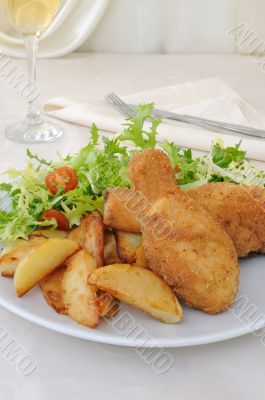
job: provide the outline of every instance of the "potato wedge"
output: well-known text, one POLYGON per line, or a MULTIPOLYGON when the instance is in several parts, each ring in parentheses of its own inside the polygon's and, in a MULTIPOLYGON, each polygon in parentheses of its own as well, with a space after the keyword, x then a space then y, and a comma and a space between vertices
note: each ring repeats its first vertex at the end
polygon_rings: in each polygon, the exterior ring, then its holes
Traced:
POLYGON ((16 269, 14 277, 14 283, 16 292, 19 297, 23 296, 26 293, 41 280, 59 266, 70 256, 78 250, 78 245, 74 242, 68 239, 52 238, 51 239, 47 239, 33 250, 30 254, 20 261, 16 269))
POLYGON ((123 263, 130 264, 135 264, 142 267, 148 267, 147 261, 145 258, 144 251, 142 245, 142 235, 138 233, 131 233, 117 230, 113 232, 115 237, 117 248, 117 252, 119 256, 123 263))
POLYGON ((84 248, 96 259, 98 268, 104 266, 104 225, 102 216, 97 212, 93 212, 90 216, 90 222, 88 226, 88 230, 86 234, 85 239, 84 248))
POLYGON ((39 282, 40 287, 43 293, 44 297, 49 305, 59 313, 62 314, 66 314, 66 311, 62 297, 61 288, 62 279, 63 279, 66 268, 65 266, 61 266, 47 276, 39 282))
POLYGON ((117 263, 120 263, 121 261, 118 255, 116 245, 116 241, 114 235, 112 231, 107 231, 106 229, 104 237, 104 265, 109 265, 117 263))
POLYGON ((102 267, 104 264, 104 226, 102 216, 96 211, 89 214, 82 219, 80 226, 79 226, 71 231, 68 236, 68 239, 75 241, 81 248, 85 248, 97 261, 97 267, 102 267))
POLYGON ((67 237, 68 239, 73 241, 76 242, 81 249, 84 248, 84 244, 86 231, 87 229, 86 224, 87 220, 85 219, 88 217, 83 217, 79 226, 75 228, 70 231, 67 237))
POLYGON ((29 239, 31 240, 32 238, 37 237, 54 238, 61 238, 63 239, 67 237, 68 236, 68 232, 67 231, 59 230, 52 230, 46 229, 48 230, 37 230, 33 232, 29 235, 29 239))
POLYGON ((104 292, 105 291, 98 290, 97 295, 97 303, 100 317, 114 317, 119 312, 120 308, 120 304, 119 300, 108 293, 104 292))
POLYGON ((141 244, 142 242, 142 238, 141 234, 135 233, 131 233, 120 231, 115 231, 114 229, 114 234, 116 242, 117 248, 117 252, 122 261, 122 262, 126 263, 131 264, 135 262, 136 256, 135 254, 137 249, 141 244))
POLYGON ((96 261, 85 249, 78 252, 67 261, 67 268, 62 281, 62 298, 65 305, 67 314, 75 321, 91 328, 95 328, 99 322, 99 312, 97 302, 97 289, 88 283, 88 277, 97 267, 96 261))
POLYGON ((172 289, 159 277, 149 270, 137 266, 133 266, 126 264, 116 264, 95 270, 89 277, 88 282, 100 289, 105 291, 152 316, 157 319, 165 323, 178 323, 182 318, 182 309, 172 289))
POLYGON ((5 277, 13 277, 18 264, 24 258, 38 246, 46 240, 44 237, 35 237, 34 239, 30 240, 19 239, 10 244, 7 245, 3 250, 0 257, 0 267, 1 275, 5 277))

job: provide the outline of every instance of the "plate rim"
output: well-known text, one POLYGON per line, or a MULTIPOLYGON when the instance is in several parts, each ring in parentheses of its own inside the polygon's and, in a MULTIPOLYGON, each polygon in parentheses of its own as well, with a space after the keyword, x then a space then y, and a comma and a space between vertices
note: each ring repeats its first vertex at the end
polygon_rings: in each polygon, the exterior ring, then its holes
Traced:
POLYGON ((265 327, 265 322, 260 324, 260 326, 256 326, 252 329, 246 325, 242 325, 232 330, 218 334, 210 335, 208 337, 204 336, 200 338, 180 339, 169 339, 153 340, 152 347, 146 343, 140 344, 133 339, 128 339, 122 336, 116 337, 102 337, 96 333, 96 330, 87 328, 87 333, 83 334, 81 330, 77 332, 75 328, 62 326, 59 322, 48 321, 47 319, 33 315, 31 312, 19 308, 0 297, 0 306, 21 318, 34 324, 55 332, 72 337, 88 341, 111 345, 128 347, 157 348, 176 348, 198 346, 221 342, 243 336, 254 332, 265 327))

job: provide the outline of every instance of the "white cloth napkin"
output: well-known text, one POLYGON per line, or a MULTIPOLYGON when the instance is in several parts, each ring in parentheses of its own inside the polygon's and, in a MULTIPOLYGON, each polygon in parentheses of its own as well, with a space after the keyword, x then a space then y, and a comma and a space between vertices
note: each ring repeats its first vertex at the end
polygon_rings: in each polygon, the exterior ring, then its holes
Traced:
MULTIPOLYGON (((254 108, 229 87, 225 82, 218 78, 211 78, 157 89, 122 97, 126 101, 133 103, 154 102, 156 107, 166 110, 223 121, 265 129, 265 116, 254 108)), ((242 149, 247 150, 247 157, 265 162, 265 139, 253 138, 246 136, 239 137, 234 135, 216 133, 193 125, 166 120, 158 128, 158 140, 166 139, 184 147, 205 151, 209 150, 213 139, 217 136, 222 138, 227 146, 237 144, 242 137, 242 149)), ((79 125, 90 126, 93 122, 102 130, 112 133, 121 132, 124 119, 118 112, 105 102, 97 103, 78 103, 63 97, 48 100, 44 106, 44 111, 51 116, 79 125)))

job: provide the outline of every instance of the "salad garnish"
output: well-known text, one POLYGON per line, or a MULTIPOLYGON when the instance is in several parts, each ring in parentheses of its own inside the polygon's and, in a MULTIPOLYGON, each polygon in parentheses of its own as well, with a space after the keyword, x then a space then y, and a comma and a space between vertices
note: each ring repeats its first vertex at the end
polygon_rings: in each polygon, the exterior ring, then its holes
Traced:
POLYGON ((191 149, 185 149, 167 141, 157 142, 157 129, 162 120, 152 117, 153 104, 139 104, 136 116, 126 119, 122 133, 112 138, 101 136, 97 127, 93 124, 90 133, 90 142, 76 154, 70 154, 64 157, 59 156, 58 161, 47 161, 27 150, 28 163, 22 171, 12 168, 5 172, 9 182, 0 184, 0 189, 8 194, 11 199, 10 211, 0 210, 0 241, 9 242, 19 238, 27 238, 32 231, 45 227, 66 229, 79 224, 82 216, 88 212, 96 210, 103 211, 103 201, 104 191, 108 188, 119 187, 130 188, 131 184, 128 173, 128 165, 134 154, 150 148, 160 148, 167 153, 175 170, 178 184, 185 189, 198 186, 208 182, 221 182, 226 181, 243 184, 265 186, 265 172, 255 167, 246 157, 246 152, 240 149, 241 142, 233 147, 225 147, 222 141, 218 140, 214 141, 209 154, 195 157, 191 149))

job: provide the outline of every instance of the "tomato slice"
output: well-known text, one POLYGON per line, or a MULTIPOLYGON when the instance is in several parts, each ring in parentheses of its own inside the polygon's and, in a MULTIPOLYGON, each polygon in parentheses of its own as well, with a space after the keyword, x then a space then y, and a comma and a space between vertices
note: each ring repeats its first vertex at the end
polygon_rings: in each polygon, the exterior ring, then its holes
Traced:
POLYGON ((76 188, 78 183, 78 178, 76 173, 72 168, 68 167, 61 167, 56 170, 48 174, 45 179, 45 183, 50 192, 54 195, 56 194, 60 186, 64 186, 64 193, 65 193, 76 188))
POLYGON ((60 230, 69 230, 69 222, 67 217, 61 212, 57 210, 53 209, 49 209, 44 212, 41 218, 43 220, 48 220, 55 219, 57 223, 57 228, 60 230))

